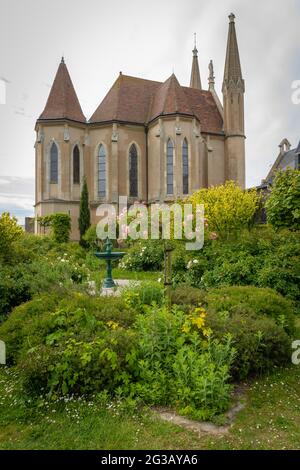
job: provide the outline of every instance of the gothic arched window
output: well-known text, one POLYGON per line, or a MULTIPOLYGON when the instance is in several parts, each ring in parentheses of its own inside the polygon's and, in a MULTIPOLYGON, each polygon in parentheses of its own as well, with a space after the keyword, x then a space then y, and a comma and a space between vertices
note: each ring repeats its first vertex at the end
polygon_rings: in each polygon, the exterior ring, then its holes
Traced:
POLYGON ((76 145, 73 150, 73 183, 75 184, 79 184, 80 182, 80 154, 78 146, 76 145))
POLYGON ((170 138, 167 143, 167 195, 172 195, 174 191, 173 185, 174 169, 173 167, 174 163, 174 147, 172 142, 170 138))
POLYGON ((137 197, 138 195, 138 156, 137 149, 135 145, 136 144, 132 144, 129 151, 129 196, 132 197, 137 197))
POLYGON ((53 142, 50 149, 50 183, 58 184, 58 150, 57 145, 53 142))
POLYGON ((106 195, 106 154, 105 150, 104 145, 101 144, 99 147, 98 154, 98 193, 99 197, 105 197, 106 195))
POLYGON ((185 194, 185 195, 189 193, 189 167, 188 148, 188 144, 186 138, 185 138, 183 142, 182 149, 182 174, 183 194, 185 194))

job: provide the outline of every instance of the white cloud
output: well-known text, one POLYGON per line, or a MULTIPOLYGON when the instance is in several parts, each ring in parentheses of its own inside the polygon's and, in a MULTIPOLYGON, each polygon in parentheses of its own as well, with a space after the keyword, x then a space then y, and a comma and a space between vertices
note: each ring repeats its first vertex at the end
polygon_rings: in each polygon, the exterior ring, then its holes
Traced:
POLYGON ((24 218, 27 216, 32 216, 34 213, 34 180, 31 178, 9 177, 0 177, 0 213, 7 212, 16 217, 21 225, 24 225, 24 218))

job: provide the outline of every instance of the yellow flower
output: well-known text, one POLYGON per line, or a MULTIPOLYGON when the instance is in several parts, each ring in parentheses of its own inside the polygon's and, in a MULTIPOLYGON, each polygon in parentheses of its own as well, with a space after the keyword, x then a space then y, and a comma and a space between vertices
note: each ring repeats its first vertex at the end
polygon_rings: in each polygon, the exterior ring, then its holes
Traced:
POLYGON ((120 325, 116 322, 112 321, 108 321, 107 324, 112 330, 116 330, 119 326, 120 325))
POLYGON ((182 331, 185 333, 189 333, 190 331, 190 327, 185 323, 182 328, 182 331))
POLYGON ((204 336, 208 338, 209 337, 212 335, 212 329, 210 328, 204 328, 202 331, 204 336))

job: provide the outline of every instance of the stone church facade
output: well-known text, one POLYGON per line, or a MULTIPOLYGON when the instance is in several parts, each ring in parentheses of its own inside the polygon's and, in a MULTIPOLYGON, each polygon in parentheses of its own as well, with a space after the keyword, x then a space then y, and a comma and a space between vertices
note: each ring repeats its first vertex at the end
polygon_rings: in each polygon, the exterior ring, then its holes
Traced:
MULTIPOLYGON (((96 208, 102 203, 118 204, 119 196, 128 196, 128 202, 142 201, 148 204, 155 202, 171 202, 204 187, 221 184, 228 180, 235 180, 241 187, 245 187, 244 81, 242 75, 235 26, 235 18, 232 13, 229 17, 229 27, 222 92, 223 96, 223 106, 215 90, 215 80, 212 61, 209 65, 208 90, 202 89, 196 45, 193 51, 193 57, 190 86, 181 86, 173 73, 164 83, 128 76, 121 73, 99 106, 88 121, 84 116, 67 68, 63 58, 60 64, 44 110, 36 122, 36 202, 35 206, 36 218, 56 212, 70 213, 72 220, 72 239, 79 239, 78 222, 80 193, 83 177, 87 177, 92 223, 97 223, 96 208)), ((41 230, 36 220, 35 230, 39 234, 41 230)))

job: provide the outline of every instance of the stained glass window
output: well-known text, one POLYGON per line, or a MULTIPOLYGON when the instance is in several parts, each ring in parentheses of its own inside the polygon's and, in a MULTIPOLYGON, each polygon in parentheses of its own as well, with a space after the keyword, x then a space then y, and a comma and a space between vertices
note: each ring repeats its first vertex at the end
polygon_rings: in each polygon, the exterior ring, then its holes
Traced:
POLYGON ((106 154, 104 146, 102 144, 99 146, 98 157, 98 193, 99 197, 105 197, 106 195, 106 154))
POLYGON ((173 187, 174 167, 174 147, 172 141, 169 139, 167 143, 167 195, 173 195, 174 188, 173 187))
POLYGON ((73 154, 73 183, 75 184, 79 184, 80 182, 80 154, 78 146, 77 145, 74 147, 73 154))
POLYGON ((138 195, 138 157, 136 145, 132 144, 129 151, 129 196, 132 197, 137 197, 138 195))
POLYGON ((183 194, 188 194, 189 192, 189 168, 188 149, 188 144, 186 139, 184 139, 182 147, 182 170, 183 194))
POLYGON ((58 184, 58 150, 57 145, 53 142, 51 146, 50 153, 50 183, 58 184))

